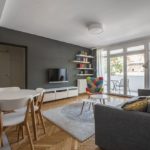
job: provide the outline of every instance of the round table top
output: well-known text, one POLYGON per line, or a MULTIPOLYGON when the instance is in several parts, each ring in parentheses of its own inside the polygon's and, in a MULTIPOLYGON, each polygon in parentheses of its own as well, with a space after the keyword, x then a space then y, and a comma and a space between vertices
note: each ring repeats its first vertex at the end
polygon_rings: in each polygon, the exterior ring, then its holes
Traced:
POLYGON ((22 90, 12 91, 4 91, 0 92, 0 101, 3 100, 12 100, 16 99, 29 98, 27 97, 31 98, 35 97, 39 95, 40 95, 40 93, 34 90, 20 89, 22 90))
POLYGON ((95 95, 90 95, 90 98, 93 99, 107 99, 109 97, 107 95, 103 94, 93 94, 95 95))

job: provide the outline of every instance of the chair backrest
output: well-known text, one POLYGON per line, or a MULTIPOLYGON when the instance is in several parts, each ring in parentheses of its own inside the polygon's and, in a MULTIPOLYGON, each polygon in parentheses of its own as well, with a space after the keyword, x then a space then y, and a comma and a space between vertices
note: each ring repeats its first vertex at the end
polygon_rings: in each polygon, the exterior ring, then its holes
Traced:
POLYGON ((45 91, 45 89, 41 88, 36 88, 36 92, 40 93, 40 95, 43 95, 45 91))
POLYGON ((0 88, 0 92, 7 91, 19 91, 21 89, 18 87, 2 87, 4 88, 0 88))
MULTIPOLYGON (((124 87, 124 80, 122 79, 120 79, 119 85, 120 87, 124 87)), ((129 79, 127 79, 127 87, 129 87, 129 79)))
POLYGON ((43 102, 44 98, 44 94, 45 90, 42 88, 37 88, 36 90, 39 94, 40 92, 40 94, 37 99, 37 104, 38 102, 39 109, 41 109, 43 102))
POLYGON ((103 77, 93 78, 95 77, 87 77, 86 81, 87 79, 87 87, 86 91, 90 93, 97 93, 102 94, 104 89, 103 86, 103 77))
POLYGON ((22 99, 17 99, 5 100, 1 100, 0 103, 0 110, 3 111, 12 111, 16 109, 22 108, 26 106, 29 98, 20 98, 22 99))
POLYGON ((124 86, 124 80, 122 79, 120 79, 119 86, 122 87, 124 86))

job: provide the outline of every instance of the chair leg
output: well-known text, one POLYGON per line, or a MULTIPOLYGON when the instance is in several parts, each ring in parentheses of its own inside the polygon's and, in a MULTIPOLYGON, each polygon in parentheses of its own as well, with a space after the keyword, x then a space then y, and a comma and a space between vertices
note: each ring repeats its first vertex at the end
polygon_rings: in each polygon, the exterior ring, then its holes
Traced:
POLYGON ((21 126, 20 124, 17 128, 18 132, 17 139, 18 143, 20 139, 20 130, 21 126))
POLYGON ((21 130, 22 128, 22 139, 24 139, 24 127, 23 124, 21 130))
POLYGON ((40 123, 40 121, 38 113, 36 113, 37 119, 37 125, 41 124, 40 123))
POLYGON ((29 139, 30 144, 31 146, 31 150, 34 150, 34 148, 31 136, 28 123, 26 121, 25 125, 29 139))
POLYGON ((39 109, 38 113, 39 111, 39 116, 44 130, 44 135, 46 132, 46 130, 43 117, 41 111, 39 109))
POLYGON ((4 113, 0 112, 0 147, 3 147, 3 127, 2 118, 3 114, 4 113))

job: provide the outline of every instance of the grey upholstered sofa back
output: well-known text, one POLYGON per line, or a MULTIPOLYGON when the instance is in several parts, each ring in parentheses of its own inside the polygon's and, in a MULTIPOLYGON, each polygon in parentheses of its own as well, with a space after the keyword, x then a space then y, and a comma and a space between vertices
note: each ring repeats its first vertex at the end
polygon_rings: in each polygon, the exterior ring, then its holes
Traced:
POLYGON ((138 96, 150 96, 150 89, 138 89, 138 96))
POLYGON ((95 135, 96 141, 95 141, 97 145, 105 150, 150 150, 150 114, 148 113, 138 112, 132 111, 125 111, 121 109, 117 108, 110 107, 102 105, 95 105, 95 135))

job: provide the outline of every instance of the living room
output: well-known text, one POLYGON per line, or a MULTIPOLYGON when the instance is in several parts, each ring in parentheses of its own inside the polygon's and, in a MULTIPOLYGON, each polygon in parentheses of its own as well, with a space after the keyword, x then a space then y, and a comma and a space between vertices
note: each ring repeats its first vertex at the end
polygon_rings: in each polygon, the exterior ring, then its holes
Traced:
POLYGON ((67 0, 57 1, 47 0, 43 1, 39 0, 1 0, 0 5, 0 91, 0 128, 0 139, 1 149, 14 150, 38 149, 43 150, 144 150, 149 150, 150 146, 149 141, 150 137, 149 132, 149 117, 150 107, 149 103, 150 89, 150 66, 149 62, 150 56, 150 32, 149 27, 150 23, 149 18, 150 9, 149 8, 150 2, 147 0, 142 1, 138 0, 126 1, 121 0, 79 1, 67 0))

